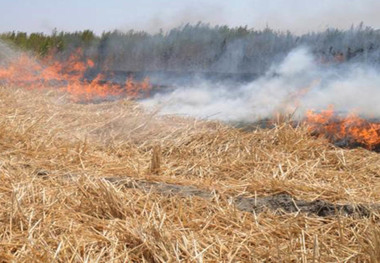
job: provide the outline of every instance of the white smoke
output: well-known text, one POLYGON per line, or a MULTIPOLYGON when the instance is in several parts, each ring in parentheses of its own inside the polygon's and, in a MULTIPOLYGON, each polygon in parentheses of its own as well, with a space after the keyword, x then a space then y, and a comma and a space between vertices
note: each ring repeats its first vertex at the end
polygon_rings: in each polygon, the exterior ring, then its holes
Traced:
POLYGON ((157 94, 153 97, 142 102, 147 108, 159 109, 161 114, 176 114, 205 119, 215 119, 224 121, 251 122, 266 118, 272 118, 276 113, 291 114, 302 117, 306 110, 312 109, 318 111, 323 110, 332 105, 337 112, 353 112, 368 117, 380 117, 380 71, 367 65, 357 64, 325 64, 319 63, 306 48, 299 48, 289 53, 282 63, 275 65, 263 76, 250 83, 242 85, 234 85, 217 84, 204 81, 198 85, 178 88, 169 94, 157 94))
POLYGON ((0 40, 0 63, 6 62, 10 60, 16 56, 17 52, 15 51, 6 44, 4 43, 0 40))
POLYGON ((379 102, 380 94, 380 72, 377 70, 368 66, 358 65, 353 65, 336 73, 336 75, 318 88, 310 91, 302 100, 304 108, 320 109, 324 109, 332 104, 337 111, 348 112, 354 112, 369 118, 380 118, 380 106, 379 102))

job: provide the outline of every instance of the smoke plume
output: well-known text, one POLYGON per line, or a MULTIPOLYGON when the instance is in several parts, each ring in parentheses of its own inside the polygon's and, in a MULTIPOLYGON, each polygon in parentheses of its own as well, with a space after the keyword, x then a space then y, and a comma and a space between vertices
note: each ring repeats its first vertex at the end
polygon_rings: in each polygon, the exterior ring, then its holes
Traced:
POLYGON ((367 118, 380 118, 380 105, 377 100, 380 96, 380 72, 376 68, 360 63, 321 63, 305 46, 291 51, 281 63, 270 68, 265 75, 247 84, 235 84, 211 83, 207 81, 200 81, 195 85, 179 87, 169 94, 157 94, 153 97, 142 102, 148 108, 159 109, 161 114, 177 114, 205 119, 212 119, 235 122, 252 122, 266 118, 270 118, 279 113, 284 114, 291 114, 301 118, 307 110, 321 111, 333 105, 335 111, 345 113, 354 112, 367 118))

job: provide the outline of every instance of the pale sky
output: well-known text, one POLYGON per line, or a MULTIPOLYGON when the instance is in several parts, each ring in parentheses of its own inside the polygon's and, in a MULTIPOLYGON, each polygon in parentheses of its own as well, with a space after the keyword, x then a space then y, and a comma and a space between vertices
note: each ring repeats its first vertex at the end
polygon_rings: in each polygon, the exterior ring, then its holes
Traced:
POLYGON ((363 21, 365 25, 380 29, 380 0, 231 0, 227 1, 215 0, 192 1, 184 0, 74 0, 0 0, 0 32, 9 31, 43 32, 50 33, 55 27, 59 30, 72 31, 90 29, 98 33, 109 30, 127 30, 132 29, 156 32, 161 28, 167 30, 185 23, 196 23, 200 21, 212 24, 236 26, 245 25, 258 29, 262 29, 267 25, 273 29, 284 30, 289 30, 295 33, 303 33, 309 31, 320 31, 328 27, 349 28, 352 24, 356 25, 363 21))

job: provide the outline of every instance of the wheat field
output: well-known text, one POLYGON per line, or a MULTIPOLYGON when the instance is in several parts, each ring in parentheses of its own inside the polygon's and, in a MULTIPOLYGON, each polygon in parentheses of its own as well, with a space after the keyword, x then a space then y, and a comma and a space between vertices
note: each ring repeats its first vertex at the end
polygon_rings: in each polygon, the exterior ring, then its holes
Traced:
POLYGON ((0 221, 0 257, 2 262, 324 262, 380 262, 379 202, 380 198, 380 154, 363 149, 340 149, 328 143, 325 139, 312 137, 305 126, 294 127, 285 121, 270 129, 259 129, 248 132, 234 128, 222 123, 174 116, 163 116, 142 109, 138 103, 126 99, 94 104, 71 103, 66 94, 54 91, 27 90, 14 87, 0 87, 0 221), (235 200, 248 200, 258 202, 273 196, 290 196, 296 211, 288 211, 282 202, 260 207, 255 203, 247 208, 235 200), (323 202, 337 208, 325 215, 299 207, 301 200, 307 205, 323 202), (351 213, 345 213, 339 209, 339 205, 350 205, 351 213))

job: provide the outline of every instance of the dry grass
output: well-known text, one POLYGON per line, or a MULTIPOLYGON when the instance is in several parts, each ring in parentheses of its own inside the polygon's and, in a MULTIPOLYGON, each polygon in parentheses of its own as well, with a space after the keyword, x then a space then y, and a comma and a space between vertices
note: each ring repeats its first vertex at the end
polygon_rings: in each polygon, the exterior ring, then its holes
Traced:
POLYGON ((254 214, 240 211, 230 203, 229 198, 239 196, 263 196, 286 192, 299 199, 311 200, 322 199, 333 203, 372 204, 380 201, 380 155, 363 149, 344 150, 333 147, 323 140, 311 138, 304 127, 294 128, 284 123, 273 129, 244 132, 216 122, 205 122, 176 117, 160 117, 145 113, 134 103, 126 100, 97 104, 81 105, 67 102, 64 94, 50 93, 7 88, 0 88, 0 220, 0 257, 3 261, 32 262, 227 262, 352 262, 379 261, 380 248, 378 218, 376 212, 367 218, 337 216, 324 218, 300 213, 286 214, 270 211, 254 214), (216 192, 211 200, 193 197, 168 196, 114 185, 102 179, 107 176, 132 178, 194 186, 216 192))

